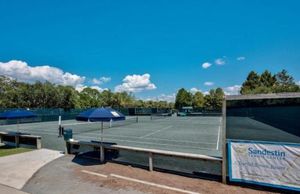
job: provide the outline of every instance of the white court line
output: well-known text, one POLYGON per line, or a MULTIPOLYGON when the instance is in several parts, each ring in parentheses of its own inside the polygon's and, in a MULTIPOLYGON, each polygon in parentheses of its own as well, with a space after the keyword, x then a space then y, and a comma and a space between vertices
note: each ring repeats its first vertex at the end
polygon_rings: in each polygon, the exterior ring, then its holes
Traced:
MULTIPOLYGON (((141 141, 136 141, 119 139, 120 138, 124 137, 125 138, 129 137, 127 136, 116 136, 118 135, 114 136, 108 137, 110 135, 104 135, 103 138, 114 139, 122 141, 132 142, 136 142, 137 143, 141 141)), ((80 137, 93 138, 96 136, 90 136, 93 134, 89 135, 82 135, 78 134, 80 135, 75 135, 78 136, 80 139, 80 137)), ((201 142, 197 142, 198 144, 202 144, 215 145, 215 143, 201 142)), ((180 141, 183 143, 191 143, 188 141, 180 141)), ((139 137, 135 137, 135 139, 140 139, 139 137)), ((179 141, 173 140, 175 141, 173 142, 181 142, 179 141)), ((164 144, 167 145, 174 145, 172 144, 164 144)), ((155 140, 157 138, 150 138, 155 140)), ((144 141, 140 143, 145 143, 144 141)), ((143 138, 146 139, 150 139, 148 138, 143 138)), ((161 145, 165 145, 163 144, 158 144, 161 145)), ((157 139, 160 140, 162 139, 157 139)), ((152 142, 151 144, 153 144, 152 142)), ((156 142, 155 144, 157 144, 156 142)), ((195 143, 196 145, 196 142, 195 143)))
MULTIPOLYGON (((160 140, 170 142, 175 142, 196 144, 203 144, 202 142, 196 141, 188 141, 174 140, 163 138, 156 138, 146 137, 148 138, 144 138, 142 139, 151 140, 160 140)), ((141 137, 135 136, 120 135, 108 134, 104 134, 103 136, 104 138, 109 137, 107 138, 111 137, 128 138, 138 139, 141 137)), ((90 134, 84 133, 85 135, 76 134, 76 135, 81 136, 85 136, 94 135, 90 133, 88 133, 90 134)), ((206 143, 209 144, 216 144, 214 143, 206 143)), ((209 133, 208 135, 210 135, 209 133)))
MULTIPOLYGON (((179 146, 172 144, 165 144, 157 143, 147 142, 133 141, 127 140, 123 140, 116 138, 108 138, 106 139, 113 140, 117 140, 121 142, 128 142, 138 144, 144 144, 153 145, 164 146, 168 146, 182 148, 188 148, 204 150, 214 150, 213 148, 207 149, 209 148, 202 148, 198 146, 197 147, 193 146, 189 146, 179 145, 179 146)), ((95 136, 85 136, 83 137, 90 138, 95 138, 95 136)), ((215 143, 200 143, 203 144, 211 144, 215 145, 215 143)))
POLYGON ((219 126, 218 136, 216 150, 220 149, 219 148, 219 146, 220 136, 221 126, 219 126))
POLYGON ((132 178, 127 177, 114 174, 110 174, 110 176, 121 179, 129 181, 138 183, 151 186, 155 187, 169 190, 183 193, 192 194, 200 194, 197 192, 195 192, 181 189, 173 187, 171 187, 164 185, 154 183, 146 181, 144 181, 132 178))
POLYGON ((161 129, 155 131, 147 134, 143 136, 139 137, 140 138, 144 138, 152 135, 156 133, 160 132, 164 130, 170 129, 172 126, 172 125, 165 127, 161 129))
POLYGON ((93 172, 85 170, 81 170, 81 172, 88 174, 93 175, 104 178, 108 178, 108 176, 103 174, 93 172))

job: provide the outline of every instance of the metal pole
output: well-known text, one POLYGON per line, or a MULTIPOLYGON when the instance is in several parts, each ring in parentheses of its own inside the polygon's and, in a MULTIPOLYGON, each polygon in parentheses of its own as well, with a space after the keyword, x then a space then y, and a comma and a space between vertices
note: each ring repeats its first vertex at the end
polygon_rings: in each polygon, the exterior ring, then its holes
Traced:
POLYGON ((61 116, 59 116, 59 120, 58 123, 59 127, 58 130, 59 128, 59 133, 58 137, 61 137, 62 135, 62 129, 61 116))
POLYGON ((19 133, 19 119, 17 119, 17 133, 19 133))
POLYGON ((222 181, 225 185, 227 182, 227 178, 226 180, 227 174, 227 156, 226 145, 227 147, 226 140, 226 98, 224 98, 222 109, 222 141, 222 181))

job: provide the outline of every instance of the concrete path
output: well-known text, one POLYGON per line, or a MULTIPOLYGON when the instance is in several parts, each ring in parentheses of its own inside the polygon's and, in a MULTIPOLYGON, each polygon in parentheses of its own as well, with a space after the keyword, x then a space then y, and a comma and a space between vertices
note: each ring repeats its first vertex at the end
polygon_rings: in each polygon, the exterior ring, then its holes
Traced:
POLYGON ((36 150, 24 153, 4 157, 0 157, 0 184, 9 186, 17 189, 21 189, 32 176, 42 167, 46 164, 64 155, 59 152, 60 151, 56 151, 45 149, 39 149, 41 150, 36 150))
POLYGON ((80 168, 84 166, 99 166, 99 162, 93 160, 81 159, 75 159, 73 155, 69 155, 60 158, 46 165, 37 172, 27 183, 21 190, 33 194, 72 194, 82 194, 84 193, 93 194, 144 194, 146 193, 138 191, 126 187, 122 188, 110 188, 106 187, 107 182, 104 183, 96 177, 95 181, 88 180, 84 177, 82 177, 83 173, 82 172, 80 177, 75 169, 80 168))
POLYGON ((14 188, 3 185, 0 184, 0 193, 3 194, 28 194, 28 193, 18 190, 14 188))

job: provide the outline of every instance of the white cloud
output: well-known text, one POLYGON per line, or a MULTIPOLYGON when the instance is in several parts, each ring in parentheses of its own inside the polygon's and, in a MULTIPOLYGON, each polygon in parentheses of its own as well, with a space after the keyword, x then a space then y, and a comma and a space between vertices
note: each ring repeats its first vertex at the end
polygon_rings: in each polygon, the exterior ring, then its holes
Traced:
POLYGON ((28 65, 26 62, 16 60, 12 60, 8 62, 0 62, 0 75, 4 75, 10 77, 19 81, 33 83, 31 82, 40 81, 48 81, 55 84, 77 86, 84 83, 85 79, 85 77, 74 74, 68 73, 70 72, 65 72, 59 68, 53 67, 47 65, 41 66, 37 66, 33 67, 28 65))
POLYGON ((98 85, 102 85, 100 84, 106 83, 111 81, 111 78, 109 77, 100 77, 99 79, 95 78, 92 79, 92 83, 98 85))
POLYGON ((206 69, 210 67, 212 64, 208 62, 206 62, 202 64, 202 68, 206 69))
POLYGON ((117 85, 115 88, 115 91, 118 92, 124 92, 122 91, 131 92, 140 92, 144 90, 152 90, 156 89, 156 88, 155 84, 151 83, 150 76, 150 74, 146 73, 147 74, 139 75, 134 74, 132 75, 128 75, 123 79, 123 83, 121 85, 117 85))
POLYGON ((209 91, 206 91, 202 93, 205 95, 209 95, 210 94, 209 91))
POLYGON ((205 84, 203 85, 208 86, 213 86, 214 84, 214 82, 210 82, 208 81, 203 83, 205 84))
POLYGON ((78 92, 81 92, 84 88, 88 87, 82 84, 78 84, 75 88, 78 92))
POLYGON ((108 90, 108 88, 102 88, 98 86, 89 86, 93 89, 95 89, 99 91, 100 92, 105 91, 103 90, 108 90))
POLYGON ((162 94, 156 97, 149 98, 145 99, 148 101, 152 100, 150 101, 164 101, 171 102, 175 102, 176 94, 174 93, 172 94, 165 95, 167 94, 162 94))
POLYGON ((105 91, 103 90, 108 90, 108 88, 102 88, 98 86, 87 86, 82 84, 78 84, 80 85, 77 85, 75 89, 80 92, 84 89, 88 87, 90 87, 90 88, 98 90, 100 92, 105 91))
POLYGON ((239 94, 241 87, 241 85, 234 85, 232 86, 231 86, 223 88, 224 90, 225 95, 235 95, 239 94))
POLYGON ((219 58, 215 60, 215 64, 218 65, 224 65, 226 63, 224 59, 225 58, 219 58))
POLYGON ((201 90, 194 87, 190 89, 190 92, 194 94, 194 93, 199 92, 201 92, 201 90))
POLYGON ((239 56, 241 57, 237 57, 236 60, 238 61, 242 61, 246 59, 244 56, 239 56))
POLYGON ((300 81, 299 81, 297 82, 295 83, 300 86, 300 81))

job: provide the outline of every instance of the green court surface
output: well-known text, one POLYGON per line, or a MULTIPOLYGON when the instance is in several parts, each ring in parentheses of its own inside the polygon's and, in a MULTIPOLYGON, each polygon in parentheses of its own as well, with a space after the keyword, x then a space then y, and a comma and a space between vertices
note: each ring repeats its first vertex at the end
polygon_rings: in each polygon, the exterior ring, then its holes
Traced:
MULTIPOLYGON (((198 117, 168 117, 151 121, 149 116, 142 116, 138 118, 139 122, 130 122, 123 126, 118 126, 117 122, 112 123, 113 128, 109 128, 109 123, 104 123, 104 130, 103 141, 116 143, 122 145, 145 148, 198 154, 202 154, 214 156, 221 156, 222 126, 221 128, 222 118, 216 116, 198 117)), ((33 123, 21 124, 18 129, 18 125, 10 125, 0 126, 0 131, 18 131, 42 136, 42 147, 57 150, 64 150, 64 143, 63 138, 58 138, 58 122, 44 122, 42 123, 33 123)), ((98 141, 100 140, 100 123, 90 125, 83 123, 79 125, 67 125, 77 123, 79 123, 74 120, 62 121, 62 125, 73 130, 74 131, 73 138, 77 140, 84 140, 89 141, 93 140, 98 141)), ((128 117, 127 120, 133 120, 135 117, 128 117)))
POLYGON ((292 143, 299 143, 300 141, 300 137, 297 135, 289 132, 284 129, 276 127, 266 123, 262 122, 259 121, 249 117, 228 116, 226 119, 227 127, 226 125, 227 130, 226 135, 228 139, 250 140, 263 141, 287 142, 292 143))

